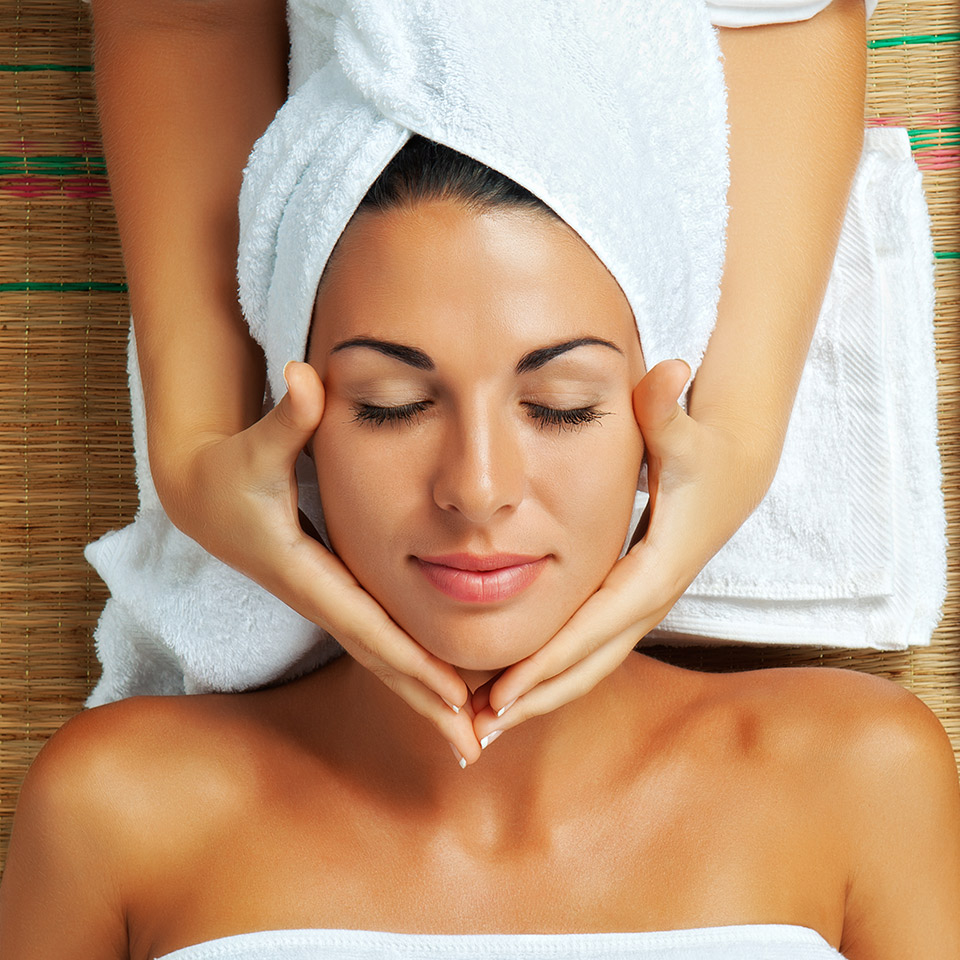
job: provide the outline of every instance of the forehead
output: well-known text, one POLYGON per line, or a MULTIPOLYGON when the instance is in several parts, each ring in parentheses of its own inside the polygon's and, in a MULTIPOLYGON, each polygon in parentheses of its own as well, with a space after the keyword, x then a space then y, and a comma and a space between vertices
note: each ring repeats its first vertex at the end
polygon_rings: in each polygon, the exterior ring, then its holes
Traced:
POLYGON ((544 213, 509 206, 476 211, 455 200, 434 200, 380 212, 361 211, 344 231, 318 292, 311 336, 311 357, 345 337, 376 336, 415 345, 433 355, 446 349, 501 352, 506 362, 516 351, 573 336, 591 335, 617 341, 625 351, 639 348, 632 311, 618 284, 600 260, 568 225, 544 213))

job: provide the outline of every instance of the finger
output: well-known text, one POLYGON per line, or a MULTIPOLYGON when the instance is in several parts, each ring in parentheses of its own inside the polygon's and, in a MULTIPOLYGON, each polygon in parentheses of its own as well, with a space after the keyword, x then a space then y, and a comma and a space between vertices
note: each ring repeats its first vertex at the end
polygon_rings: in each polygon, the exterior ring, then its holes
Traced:
POLYGON ((303 616, 334 636, 371 670, 379 662, 396 672, 412 676, 458 709, 467 701, 467 686, 451 665, 432 655, 399 628, 375 599, 366 592, 338 557, 299 525, 295 510, 288 513, 274 505, 257 553, 255 569, 235 560, 234 565, 303 616))
POLYGON ((478 715, 474 722, 475 733, 481 745, 496 731, 505 732, 531 718, 546 714, 586 694, 605 678, 616 670, 644 635, 641 629, 631 627, 564 672, 541 683, 520 697, 499 718, 491 707, 478 715))
POLYGON ((276 472, 279 465, 286 471, 318 429, 323 414, 325 397, 323 386, 317 373, 309 364, 292 361, 283 369, 289 388, 274 408, 246 431, 257 463, 270 472, 276 472))
POLYGON ((642 428, 655 429, 671 420, 676 414, 683 389, 690 377, 690 366, 678 358, 659 362, 641 379, 634 391, 634 408, 637 420, 642 428))
MULTIPOLYGON (((661 495, 665 479, 675 482, 690 481, 698 475, 697 452, 698 426, 685 412, 677 401, 689 376, 689 367, 683 360, 670 360, 659 363, 640 381, 633 393, 634 412, 644 440, 648 471, 648 509, 652 515, 648 522, 657 516, 657 502, 661 495)), ((640 539, 635 537, 631 547, 640 539)))
POLYGON ((459 715, 453 713, 446 704, 431 691, 411 677, 390 671, 384 672, 373 671, 381 681, 436 728, 441 737, 451 744, 468 766, 479 758, 482 751, 473 727, 473 717, 464 712, 459 715))
POLYGON ((339 559, 321 544, 301 532, 291 550, 273 568, 280 571, 280 578, 264 585, 305 617, 332 634, 364 665, 375 672, 378 664, 391 671, 412 677, 458 709, 465 704, 469 694, 466 685, 453 666, 428 652, 395 623, 373 597, 368 594, 339 559))
POLYGON ((691 429, 694 425, 678 402, 689 373, 689 368, 683 360, 663 361, 650 370, 636 386, 633 393, 633 405, 635 417, 642 433, 648 457, 660 458, 683 451, 692 433, 691 429))
POLYGON ((498 677, 493 677, 475 690, 469 701, 475 715, 488 707, 490 690, 498 677))
POLYGON ((671 572, 673 565, 661 560, 660 553, 652 547, 645 550, 642 544, 617 562, 602 585, 549 641, 533 654, 508 668, 497 681, 490 693, 490 705, 495 710, 499 710, 548 679, 562 673, 629 628, 637 629, 642 636, 659 623, 673 605, 677 583, 671 572))

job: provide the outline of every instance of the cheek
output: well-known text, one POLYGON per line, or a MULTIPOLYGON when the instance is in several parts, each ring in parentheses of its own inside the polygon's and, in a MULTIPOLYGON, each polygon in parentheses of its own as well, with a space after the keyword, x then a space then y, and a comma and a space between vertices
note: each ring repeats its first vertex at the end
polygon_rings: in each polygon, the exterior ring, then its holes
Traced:
POLYGON ((412 475, 414 460, 389 456, 390 446, 372 430, 351 423, 349 413, 342 414, 335 408, 328 410, 314 439, 313 449, 320 497, 327 529, 333 549, 363 583, 367 580, 366 572, 383 566, 382 551, 405 511, 401 500, 416 488, 416 479, 412 475))
POLYGON ((585 427, 579 434, 556 446, 537 471, 544 498, 570 538, 583 565, 602 569, 606 558, 611 557, 603 574, 618 556, 623 544, 632 510, 644 448, 640 432, 632 413, 619 409, 599 423, 585 427))

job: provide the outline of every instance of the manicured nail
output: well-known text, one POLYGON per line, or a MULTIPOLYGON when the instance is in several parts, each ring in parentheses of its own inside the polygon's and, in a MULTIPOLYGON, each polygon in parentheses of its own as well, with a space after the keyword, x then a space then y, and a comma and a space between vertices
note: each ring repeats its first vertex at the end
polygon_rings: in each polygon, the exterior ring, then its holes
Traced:
POLYGON ((466 760, 460 753, 452 742, 448 742, 462 770, 466 767, 466 760))
POLYGON ((502 717, 505 712, 516 703, 519 698, 515 698, 500 709, 497 713, 497 718, 502 717))
POLYGON ((501 730, 495 730, 480 740, 481 749, 484 749, 491 743, 499 737, 503 731, 501 730))
POLYGON ((460 708, 456 705, 442 697, 441 698, 444 702, 455 714, 459 714, 460 708))
POLYGON ((289 381, 287 377, 287 369, 292 362, 295 362, 291 360, 285 364, 282 372, 284 381, 288 391, 289 391, 290 387, 289 381))

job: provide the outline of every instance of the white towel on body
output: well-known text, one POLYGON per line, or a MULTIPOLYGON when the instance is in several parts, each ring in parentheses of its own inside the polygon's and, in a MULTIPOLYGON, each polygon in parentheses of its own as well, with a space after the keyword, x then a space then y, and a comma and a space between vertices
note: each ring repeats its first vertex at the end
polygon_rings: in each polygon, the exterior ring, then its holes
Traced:
MULTIPOLYGON (((490 165, 538 195, 583 237, 615 276, 633 308, 648 368, 665 358, 683 357, 696 372, 715 321, 727 214, 726 100, 717 38, 702 0, 654 0, 639 6, 583 0, 488 0, 480 5, 438 0, 296 0, 289 5, 291 41, 290 96, 251 154, 241 190, 238 272, 243 310, 266 355, 269 387, 275 398, 283 393, 282 368, 288 359, 302 359, 317 283, 331 249, 369 186, 413 132, 434 139, 490 165)), ((892 647, 928 642, 943 591, 943 516, 936 446, 929 221, 904 130, 870 130, 821 320, 792 419, 784 458, 768 500, 701 574, 663 626, 688 636, 715 622, 711 635, 733 641, 764 639, 776 642, 892 647), (853 610, 851 629, 835 632, 834 607, 853 610), (925 539, 904 544, 907 523, 925 539), (853 629, 869 612, 873 629, 853 629)), ((103 675, 88 705, 138 693, 245 689, 302 673, 341 651, 335 642, 257 585, 213 558, 167 521, 150 480, 135 345, 131 335, 130 374, 141 503, 135 523, 88 546, 86 554, 112 591, 96 634, 103 675)), ((323 529, 312 465, 301 457, 301 509, 323 529)))
MULTIPOLYGON (((718 26, 729 27, 741 27, 806 20, 822 12, 833 0, 705 0, 713 23, 718 26)), ((879 0, 865 0, 865 18, 869 19, 877 7, 879 0)))

